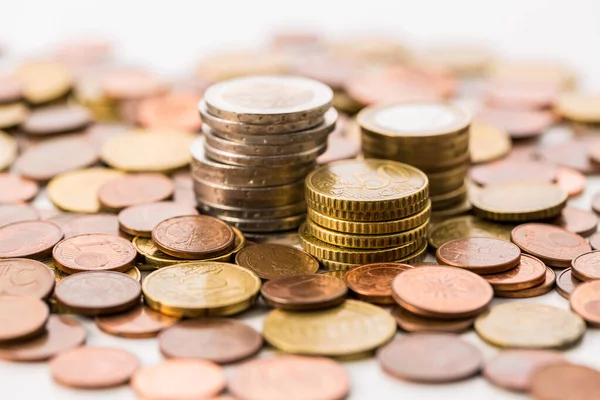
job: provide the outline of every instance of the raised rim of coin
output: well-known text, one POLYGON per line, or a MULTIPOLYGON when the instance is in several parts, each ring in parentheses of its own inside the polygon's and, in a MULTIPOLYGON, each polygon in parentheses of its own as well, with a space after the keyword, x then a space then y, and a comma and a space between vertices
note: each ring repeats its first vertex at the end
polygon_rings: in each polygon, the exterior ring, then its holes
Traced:
POLYGON ((335 306, 344 301, 347 293, 347 287, 343 280, 334 277, 321 274, 300 274, 296 275, 283 276, 269 280, 262 285, 261 290, 261 294, 265 302, 272 307, 287 310, 310 310, 327 308, 335 306))
POLYGON ((350 290, 360 299, 371 303, 380 304, 394 304, 394 300, 392 296, 392 281, 396 275, 414 267, 406 264, 394 262, 381 262, 361 265, 348 271, 345 276, 345 280, 350 290))
POLYGON ((521 251, 519 247, 510 242, 499 239, 486 237, 481 238, 477 237, 471 237, 467 238, 460 238, 449 241, 437 248, 436 255, 437 261, 441 264, 462 268, 480 274, 499 273, 507 271, 516 267, 521 261, 521 251), (495 254, 491 253, 496 246, 495 254))
POLYGON ((293 246, 269 243, 266 243, 244 248, 236 254, 235 263, 255 273, 262 279, 271 279, 283 276, 294 275, 301 273, 315 274, 319 268, 319 262, 312 255, 293 246), (264 263, 268 258, 270 262, 264 263), (262 269, 268 266, 268 270, 262 269))

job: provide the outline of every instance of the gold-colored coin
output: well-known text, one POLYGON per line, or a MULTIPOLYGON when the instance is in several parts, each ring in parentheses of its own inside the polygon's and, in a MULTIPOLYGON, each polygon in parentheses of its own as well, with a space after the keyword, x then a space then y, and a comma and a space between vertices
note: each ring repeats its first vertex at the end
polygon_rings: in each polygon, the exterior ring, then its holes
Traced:
POLYGON ((110 180, 122 175, 122 172, 110 169, 100 167, 83 169, 62 173, 52 179, 47 186, 47 195, 54 205, 59 208, 68 211, 82 213, 98 213, 100 210, 100 204, 98 200, 98 192, 101 186, 110 180))
POLYGON ((511 139, 507 132, 503 130, 488 124, 478 122, 474 122, 470 127, 469 136, 469 146, 471 162, 475 164, 480 163, 484 163, 496 160, 505 156, 510 152, 512 145, 511 139))
POLYGON ((428 225, 428 221, 421 225, 413 229, 401 232, 381 235, 360 235, 343 233, 327 229, 320 226, 311 220, 307 218, 306 227, 308 232, 317 239, 336 246, 352 248, 377 249, 399 246, 422 239, 427 231, 428 225))
POLYGON ((497 305, 478 317, 475 323, 475 330, 481 338, 496 346, 511 348, 562 348, 573 344, 579 340, 585 332, 586 326, 583 319, 571 311, 541 304, 514 302, 497 305))
POLYGON ((346 356, 371 351, 385 343, 393 337, 396 331, 396 324, 390 313, 376 306, 361 301, 347 300, 342 305, 330 309, 300 313, 280 310, 274 310, 269 313, 264 323, 263 336, 273 346, 285 352, 300 354, 332 356, 346 356))
POLYGON ((25 121, 29 113, 28 108, 22 103, 12 103, 14 104, 0 105, 0 129, 12 128, 20 124, 25 121))
POLYGON ((163 267, 149 274, 143 282, 142 286, 145 302, 154 310, 167 315, 178 317, 223 316, 232 315, 243 311, 250 307, 256 300, 261 284, 260 278, 251 271, 233 264, 218 262, 190 262, 163 267))
POLYGON ((317 260, 305 252, 293 246, 278 244, 269 244, 265 243, 247 247, 242 250, 235 256, 235 263, 254 272, 262 279, 274 279, 279 277, 302 274, 315 274, 319 268, 319 264, 317 260))
POLYGON ((448 208, 441 210, 432 211, 430 221, 431 225, 432 224, 444 221, 449 218, 456 217, 467 213, 471 211, 472 207, 471 203, 466 199, 461 202, 448 208))
POLYGON ((60 98, 66 95, 69 91, 73 82, 72 76, 68 68, 63 64, 51 61, 31 61, 22 65, 17 69, 16 73, 23 85, 23 95, 28 102, 34 104, 39 104, 49 102, 60 98))
POLYGON ((430 198, 434 198, 441 195, 457 190, 463 186, 469 168, 469 164, 465 163, 442 172, 430 173, 427 174, 429 181, 429 190, 430 198))
POLYGON ((433 65, 440 66, 451 71, 456 74, 465 76, 474 75, 478 75, 486 70, 493 57, 488 48, 482 47, 471 46, 460 44, 440 44, 428 48, 421 54, 416 57, 426 65, 433 65))
POLYGON ((537 61, 500 61, 490 65, 488 73, 491 79, 505 80, 511 82, 519 82, 540 83, 556 85, 559 90, 573 88, 575 81, 575 75, 573 71, 564 65, 549 62, 537 61))
POLYGON ((16 140, 10 135, 0 130, 0 171, 8 168, 12 164, 16 157, 18 152, 18 148, 16 140))
POLYGON ((430 196, 433 211, 446 210, 444 209, 452 208, 464 202, 467 198, 467 185, 463 184, 458 188, 448 192, 442 194, 434 195, 430 196))
POLYGON ((287 58, 282 54, 264 51, 238 51, 234 52, 224 52, 216 54, 210 57, 203 58, 202 62, 197 67, 196 71, 198 76, 211 82, 216 82, 228 79, 246 76, 259 75, 276 75, 285 74, 289 68, 287 58))
POLYGON ((114 137, 104 144, 101 153, 101 160, 116 169, 133 172, 168 172, 188 165, 191 160, 190 146, 196 138, 195 134, 183 132, 166 130, 146 130, 140 129, 132 132, 114 137))
POLYGON ((400 210, 426 200, 428 195, 428 181, 426 175, 419 170, 408 165, 392 161, 369 159, 365 160, 348 160, 335 162, 321 167, 309 174, 306 180, 306 200, 322 205, 326 209, 343 210, 361 214, 361 219, 370 220, 372 213, 400 210))
POLYGON ((561 95, 555 105, 555 110, 560 116, 573 121, 584 123, 600 123, 600 95, 577 93, 570 93, 561 95))
POLYGON ((566 205, 568 195, 565 190, 555 184, 534 182, 514 182, 516 183, 497 184, 484 187, 471 194, 470 199, 476 214, 484 218, 497 221, 525 221, 540 220, 558 216, 566 205))
MULTIPOLYGON (((46 265, 54 272, 55 276, 55 282, 57 283, 69 275, 56 267, 54 260, 51 258, 41 261, 46 265)), ((124 272, 126 274, 130 276, 136 280, 141 283, 142 279, 141 273, 139 269, 135 266, 124 272)))
POLYGON ((474 237, 487 237, 500 239, 510 241, 511 232, 514 227, 512 224, 503 224, 482 220, 473 216, 464 216, 450 219, 435 225, 429 232, 428 237, 429 244, 436 249, 445 243, 455 239, 474 237))

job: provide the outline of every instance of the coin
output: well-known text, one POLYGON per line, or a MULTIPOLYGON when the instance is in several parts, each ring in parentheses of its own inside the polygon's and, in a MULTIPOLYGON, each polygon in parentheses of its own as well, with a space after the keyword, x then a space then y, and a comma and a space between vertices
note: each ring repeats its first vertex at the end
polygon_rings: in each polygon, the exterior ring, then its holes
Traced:
POLYGON ((73 82, 71 74, 65 65, 59 62, 38 60, 40 61, 29 61, 21 66, 15 71, 23 86, 23 96, 29 103, 36 104, 46 103, 60 98, 66 95, 69 91, 73 82))
POLYGON ((18 147, 15 139, 10 135, 0 130, 0 171, 5 169, 9 167, 17 156, 18 151, 18 147))
POLYGON ((439 65, 448 69, 458 75, 467 75, 465 76, 479 75, 486 70, 492 58, 492 55, 487 48, 472 46, 474 45, 448 43, 435 45, 428 48, 418 57, 427 64, 439 65))
POLYGON ((528 61, 495 61, 490 67, 488 72, 490 77, 504 80, 512 82, 523 82, 549 84, 554 84, 561 89, 566 89, 573 86, 575 79, 574 73, 567 66, 557 63, 545 61, 528 61))
POLYGON ((598 386, 598 380, 600 373, 596 370, 585 366, 570 364, 565 362, 547 366, 536 371, 532 376, 531 389, 530 393, 536 398, 543 399, 550 399, 569 398, 585 400, 592 400, 596 398, 600 395, 600 390, 598 386))
POLYGON ((501 160, 472 167, 469 173, 472 180, 476 183, 483 186, 513 182, 522 181, 549 182, 554 182, 557 177, 557 170, 552 164, 538 161, 529 161, 501 160))
POLYGON ((117 211, 130 206, 139 204, 157 202, 171 197, 174 191, 174 186, 172 181, 164 175, 156 173, 148 173, 146 174, 134 174, 124 175, 107 182, 99 189, 98 194, 99 201, 102 207, 112 211, 117 211))
POLYGON ((29 110, 24 104, 20 103, 15 103, 11 104, 5 105, 0 105, 0 128, 4 129, 13 128, 23 123, 27 118, 29 114, 29 110))
POLYGON ((160 350, 165 357, 172 358, 189 358, 206 360, 221 364, 230 364, 252 356, 260 350, 263 344, 262 336, 251 327, 237 320, 221 318, 201 318, 183 321, 163 331, 158 338, 160 350))
POLYGON ((521 251, 517 246, 510 242, 493 238, 460 238, 445 243, 438 248, 436 252, 436 259, 440 264, 463 268, 479 274, 493 274, 507 271, 516 267, 521 262, 521 251))
POLYGON ((566 93, 559 96, 559 97, 554 105, 554 110, 561 116, 567 119, 574 121, 586 123, 596 123, 600 122, 600 97, 592 94, 574 93, 566 93))
POLYGON ((153 309, 167 315, 178 317, 218 316, 225 316, 238 313, 250 307, 256 300, 260 287, 260 278, 250 271, 237 265, 219 262, 191 262, 164 267, 147 276, 143 283, 143 292, 146 303, 153 309))
POLYGON ((177 399, 191 399, 212 398, 220 393, 226 387, 226 377, 221 367, 209 361, 203 360, 182 360, 175 359, 163 361, 157 365, 145 366, 137 370, 131 378, 131 385, 138 396, 148 400, 177 399))
POLYGON ((346 299, 347 287, 343 280, 335 277, 319 274, 296 274, 298 275, 282 276, 270 280, 262 285, 261 294, 265 302, 272 307, 285 310, 293 310, 298 311, 322 309, 337 306, 346 299))
POLYGON ((40 299, 44 299, 48 298, 54 289, 55 277, 54 272, 44 264, 40 262, 32 260, 17 258, 9 259, 0 260, 0 293, 29 296, 40 299))
POLYGON ((504 272, 496 274, 483 275, 482 277, 488 281, 495 290, 505 291, 517 291, 533 287, 543 283, 546 279, 546 272, 547 268, 545 264, 536 258, 525 254, 520 255, 520 262, 516 267, 504 272))
POLYGON ((546 145, 538 147, 535 154, 540 158, 558 165, 574 169, 584 174, 593 174, 600 171, 600 166, 589 157, 588 152, 590 145, 587 141, 581 140, 575 140, 563 143, 546 145))
POLYGON ((556 288, 558 293, 564 298, 568 299, 572 293, 577 287, 583 283, 572 275, 572 268, 567 268, 558 275, 556 283, 556 288))
POLYGON ((122 100, 135 100, 160 94, 166 90, 166 86, 157 77, 146 71, 140 69, 126 68, 121 68, 110 71, 104 74, 100 82, 100 89, 108 98, 122 100))
POLYGON ((396 330, 396 323, 389 313, 376 306, 356 300, 347 300, 339 306, 324 310, 305 312, 301 313, 279 310, 273 310, 268 314, 263 327, 263 335, 266 341, 278 349, 286 352, 299 354, 333 356, 346 356, 364 353, 375 349, 392 338, 396 330), (352 330, 347 329, 348 324, 353 326, 352 330))
POLYGON ((597 308, 597 305, 600 304, 600 292, 598 288, 600 287, 600 282, 596 281, 592 281, 588 282, 585 282, 577 286, 574 291, 570 294, 569 299, 570 305, 572 310, 583 318, 590 326, 600 326, 600 312, 597 308))
POLYGON ((493 298, 493 290, 489 283, 479 276, 469 271, 458 268, 442 266, 423 266, 418 268, 410 269, 396 276, 392 282, 393 297, 399 305, 411 312, 422 316, 445 319, 460 319, 477 315, 484 311, 493 298))
POLYGON ((392 296, 392 281, 396 275, 413 267, 409 265, 398 263, 390 262, 388 263, 379 263, 362 265, 349 271, 345 276, 345 280, 352 292, 356 294, 359 299, 370 303, 381 304, 394 304, 394 300, 392 296))
POLYGON ((0 173, 0 204, 5 203, 12 203, 27 202, 37 195, 38 191, 38 187, 37 183, 16 174, 8 173, 0 173))
POLYGON ((141 292, 140 284, 133 278, 122 273, 111 271, 95 271, 93 272, 81 272, 62 279, 56 286, 54 294, 58 302, 70 310, 79 314, 92 316, 122 312, 131 308, 139 303, 141 292))
POLYGON ((589 238, 589 242, 593 250, 600 250, 600 233, 595 233, 589 238))
POLYGON ((557 173, 557 184, 565 190, 568 194, 570 198, 575 197, 581 194, 584 190, 586 186, 586 178, 583 174, 576 170, 568 167, 559 166, 557 173))
POLYGON ((549 128, 556 122, 556 117, 552 112, 544 110, 506 109, 488 107, 478 113, 476 120, 482 122, 495 126, 508 132, 512 138, 525 138, 540 135, 549 128))
POLYGON ((114 236, 124 235, 124 233, 119 230, 119 225, 117 216, 110 214, 90 214, 88 215, 84 215, 76 216, 64 223, 60 224, 66 238, 84 234, 104 234, 114 236))
POLYGON ((154 337, 162 331, 178 322, 178 319, 158 313, 145 306, 141 305, 124 313, 104 316, 96 316, 95 321, 96 325, 103 331, 109 334, 129 338, 141 338, 154 337))
POLYGON ((62 385, 77 388, 85 388, 89 389, 106 388, 120 385, 128 382, 132 375, 140 367, 140 362, 136 356, 124 350, 102 347, 93 347, 83 346, 60 353, 49 362, 51 376, 58 383, 62 385))
POLYGON ((547 108, 555 103, 561 91, 559 85, 555 83, 513 81, 502 79, 488 80, 485 90, 486 102, 495 107, 503 108, 524 109, 543 109, 547 108))
POLYGON ((138 107, 138 114, 137 119, 143 127, 152 128, 161 128, 174 129, 191 132, 195 132, 201 129, 201 121, 197 109, 197 105, 200 100, 200 96, 192 93, 178 92, 172 92, 161 96, 146 98, 141 101, 138 107))
POLYGON ((22 85, 20 81, 17 76, 11 75, 0 76, 0 85, 2 88, 0 92, 0 104, 13 103, 22 100, 22 85))
POLYGON ((42 301, 33 297, 11 294, 0 294, 0 318, 3 322, 0 328, 0 342, 15 340, 17 339, 22 340, 34 337, 42 333, 49 317, 49 307, 42 301))
POLYGON ((159 249, 165 253, 175 257, 187 259, 198 259, 214 257, 224 254, 233 249, 235 236, 232 228, 222 221, 210 216, 194 215, 173 217, 165 220, 156 225, 152 231, 152 240, 159 249))
POLYGON ((316 273, 319 267, 318 261, 310 255, 303 251, 291 246, 276 244, 260 244, 242 249, 236 256, 235 260, 237 264, 256 273, 261 279, 271 279, 284 276, 303 274, 312 274, 316 273))
POLYGON ((28 205, 0 205, 0 227, 4 227, 4 226, 18 222, 30 221, 39 220, 40 216, 37 210, 32 207, 28 205))
POLYGON ((63 237, 63 232, 56 224, 45 221, 23 221, 9 224, 0 228, 0 259, 5 258, 25 258, 44 259, 51 253, 52 249, 63 237))
POLYGON ((350 389, 349 377, 342 366, 338 363, 330 359, 322 357, 308 357, 293 355, 278 355, 273 357, 247 361, 238 367, 231 378, 229 384, 229 389, 235 396, 250 400, 307 399, 334 400, 346 398, 350 389))
POLYGON ((13 342, 0 345, 0 359, 12 361, 25 361, 29 362, 46 360, 52 358, 58 354, 73 348, 81 346, 85 342, 86 336, 86 331, 83 325, 76 320, 70 317, 51 314, 46 324, 44 333, 29 340, 13 342))
POLYGON ((482 339, 496 346, 510 348, 528 348, 532 349, 559 348, 570 346, 579 340, 585 332, 585 324, 582 318, 570 311, 547 305, 521 302, 522 303, 506 303, 497 305, 487 312, 478 317, 475 323, 475 330, 482 339))
POLYGON ((547 293, 553 289, 555 285, 556 281, 556 274, 551 268, 547 267, 546 268, 545 278, 543 282, 537 285, 530 288, 517 290, 518 291, 506 291, 494 289, 494 293, 495 297, 506 298, 524 298, 535 297, 540 296, 547 293))
POLYGON ((548 265, 552 266, 565 268, 570 266, 573 259, 581 254, 591 251, 591 248, 585 239, 578 235, 552 225, 535 223, 528 223, 517 226, 511 233, 511 239, 523 252, 528 253, 538 258, 548 265))
POLYGON ((533 376, 537 370, 550 365, 567 362, 564 357, 559 351, 545 350, 504 350, 486 363, 483 369, 483 376, 491 383, 502 388, 522 392, 527 392, 531 390, 533 376))
POLYGON ((594 213, 569 206, 568 206, 563 209, 560 217, 557 218, 552 222, 570 232, 572 232, 582 236, 589 236, 595 232, 596 232, 598 223, 598 218, 594 213))
POLYGON ((420 333, 418 334, 409 334, 401 338, 392 341, 378 351, 377 356, 379 362, 384 371, 395 377, 412 381, 428 383, 434 383, 451 382, 465 379, 476 374, 481 370, 483 363, 483 358, 479 349, 455 335, 436 333, 420 333))
POLYGON ((47 135, 74 131, 83 128, 91 123, 91 114, 86 107, 75 105, 58 105, 45 107, 33 110, 21 126, 24 131, 30 134, 37 135, 47 135))
POLYGON ((392 310, 392 315, 401 329, 408 332, 437 332, 460 333, 470 329, 473 326, 474 318, 447 320, 435 319, 422 317, 412 313, 399 306, 395 306, 392 310))
POLYGON ((258 220, 269 219, 285 218, 298 215, 306 211, 306 203, 303 201, 282 206, 267 208, 252 208, 228 206, 227 205, 210 203, 202 199, 201 207, 205 214, 211 215, 219 218, 222 217, 226 217, 243 220, 250 220, 254 218, 258 220))
POLYGON ((187 215, 197 215, 198 211, 194 207, 188 206, 173 202, 168 201, 145 204, 142 204, 129 207, 121 211, 118 216, 119 220, 119 226, 121 230, 131 235, 147 237, 151 237, 152 231, 158 223, 173 217, 187 215))
POLYGON ((465 216, 463 217, 458 217, 446 220, 432 227, 429 232, 428 237, 429 243, 433 248, 437 249, 445 243, 457 239, 464 238, 477 237, 481 238, 486 237, 494 238, 507 241, 510 240, 510 234, 515 225, 497 223, 484 220, 471 216, 465 216))
POLYGON ((600 279, 600 265, 597 263, 600 261, 599 254, 600 256, 600 251, 590 251, 592 252, 584 253, 576 257, 572 261, 572 265, 571 272, 574 278, 578 279, 582 281, 587 281, 600 279))

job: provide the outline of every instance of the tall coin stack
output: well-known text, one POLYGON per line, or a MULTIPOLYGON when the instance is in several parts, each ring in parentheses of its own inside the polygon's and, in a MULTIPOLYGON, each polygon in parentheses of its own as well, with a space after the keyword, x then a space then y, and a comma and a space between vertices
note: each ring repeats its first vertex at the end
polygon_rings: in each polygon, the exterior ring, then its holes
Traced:
POLYGON ((459 108, 451 104, 430 102, 416 102, 366 107, 360 112, 357 119, 362 131, 362 146, 365 157, 395 160, 414 166, 426 173, 429 179, 429 192, 434 217, 450 216, 468 210, 466 178, 470 161, 469 150, 469 131, 471 120, 469 116, 459 108))
POLYGON ((306 204, 304 198, 304 178, 315 168, 316 158, 326 150, 328 136, 335 127, 337 113, 331 105, 333 93, 328 86, 311 79, 287 76, 257 76, 234 79, 215 84, 209 88, 199 106, 203 122, 204 137, 199 139, 192 147, 192 171, 195 191, 201 208, 206 213, 217 217, 246 233, 283 231, 295 229, 304 221, 306 214, 306 204))
POLYGON ((324 268, 330 270, 346 270, 369 263, 398 261, 402 262, 421 261, 427 246, 425 238, 431 211, 431 206, 428 195, 428 179, 424 173, 409 165, 387 160, 366 159, 341 161, 320 167, 309 175, 306 180, 307 222, 300 227, 301 246, 309 253, 319 259, 324 268))

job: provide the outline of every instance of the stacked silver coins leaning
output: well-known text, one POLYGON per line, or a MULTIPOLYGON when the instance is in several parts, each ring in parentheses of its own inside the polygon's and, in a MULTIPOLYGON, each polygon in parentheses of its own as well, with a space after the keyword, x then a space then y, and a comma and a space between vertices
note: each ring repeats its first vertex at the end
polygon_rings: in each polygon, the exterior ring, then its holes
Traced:
POLYGON ((192 147, 192 171, 197 199, 203 212, 217 217, 245 232, 275 232, 295 229, 305 220, 306 208, 304 196, 304 179, 315 168, 316 158, 326 151, 328 135, 336 128, 337 112, 332 107, 333 91, 326 85, 311 79, 288 76, 255 76, 224 81, 209 87, 199 105, 199 110, 202 116, 204 137, 200 138, 192 147))

